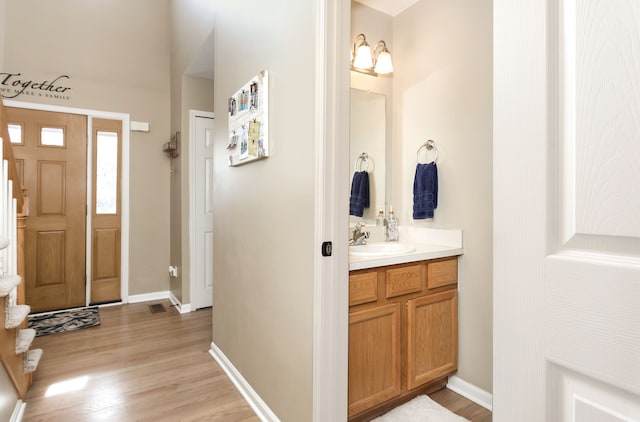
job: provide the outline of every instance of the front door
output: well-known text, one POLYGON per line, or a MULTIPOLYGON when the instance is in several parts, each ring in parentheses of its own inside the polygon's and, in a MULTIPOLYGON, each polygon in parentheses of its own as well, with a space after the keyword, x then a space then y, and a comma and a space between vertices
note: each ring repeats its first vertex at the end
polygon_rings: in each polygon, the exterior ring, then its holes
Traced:
POLYGON ((586 0, 499 0, 494 2, 494 309, 494 421, 547 422, 617 422, 640 421, 640 25, 640 6, 637 0, 596 1, 586 0))
POLYGON ((87 137, 87 116, 6 107, 7 120, 12 130, 12 139, 18 170, 29 200, 29 215, 25 232, 25 270, 26 302, 31 306, 32 312, 37 312, 84 306, 86 299, 85 287, 86 235, 85 230, 87 163, 86 149, 87 137))

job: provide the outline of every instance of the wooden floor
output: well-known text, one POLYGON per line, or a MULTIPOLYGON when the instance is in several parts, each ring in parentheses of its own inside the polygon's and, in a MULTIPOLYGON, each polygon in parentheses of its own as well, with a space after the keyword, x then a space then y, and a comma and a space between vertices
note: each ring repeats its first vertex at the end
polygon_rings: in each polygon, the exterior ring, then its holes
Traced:
POLYGON ((36 338, 33 348, 42 348, 45 352, 34 376, 34 382, 28 395, 24 421, 62 421, 66 422, 95 421, 260 421, 208 352, 211 341, 211 310, 203 310, 182 315, 167 301, 158 301, 166 306, 167 312, 151 314, 147 303, 100 308, 101 325, 94 328, 36 338), (87 376, 87 385, 81 390, 47 397, 47 390, 55 384, 87 376))
POLYGON ((492 413, 488 410, 452 391, 447 389, 444 389, 429 395, 430 397, 444 407, 457 414, 473 422, 492 422, 492 413))
MULTIPOLYGON (((252 410, 208 352, 211 340, 211 310, 203 310, 181 315, 166 301, 151 302, 100 308, 101 323, 99 327, 36 338, 33 347, 45 350, 27 398, 27 404, 23 421, 61 422, 102 421, 215 421, 234 422, 259 421, 252 410), (149 304, 160 303, 165 304, 166 312, 151 314, 149 304), (55 387, 69 387, 77 390, 62 392, 55 387), (87 382, 82 387, 78 382, 87 382)), ((492 413, 449 390, 443 390, 430 396, 437 402, 473 422, 490 422, 492 413)))

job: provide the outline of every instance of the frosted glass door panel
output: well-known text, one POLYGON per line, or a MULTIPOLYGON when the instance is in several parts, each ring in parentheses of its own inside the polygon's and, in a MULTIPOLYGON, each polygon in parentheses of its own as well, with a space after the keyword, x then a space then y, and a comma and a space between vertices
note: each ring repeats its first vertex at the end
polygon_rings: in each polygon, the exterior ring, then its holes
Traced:
POLYGON ((113 132, 97 132, 97 139, 96 180, 96 214, 116 214, 117 210, 118 164, 118 140, 117 133, 113 132))

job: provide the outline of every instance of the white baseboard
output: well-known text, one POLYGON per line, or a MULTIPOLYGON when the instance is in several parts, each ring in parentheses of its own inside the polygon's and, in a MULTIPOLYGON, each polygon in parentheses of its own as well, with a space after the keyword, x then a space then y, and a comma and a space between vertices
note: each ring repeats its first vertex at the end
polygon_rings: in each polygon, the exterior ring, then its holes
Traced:
POLYGON ((128 303, 135 303, 151 301, 156 300, 169 299, 170 291, 161 291, 159 292, 155 292, 135 295, 131 295, 128 299, 128 303))
POLYGON ((11 417, 9 422, 21 422, 23 417, 26 405, 26 403, 19 399, 18 399, 11 417))
POLYGON ((262 422, 280 422, 279 418, 271 410, 251 386, 217 346, 212 342, 209 352, 211 355, 222 368, 233 383, 238 391, 240 392, 262 422))
POLYGON ((169 292, 169 299, 179 312, 179 313, 183 314, 191 312, 191 305, 189 304, 181 304, 179 300, 177 299, 173 293, 174 292, 169 292))
POLYGON ((492 394, 481 389, 472 384, 469 383, 454 375, 448 378, 447 388, 461 395, 483 407, 491 411, 492 411, 492 394))

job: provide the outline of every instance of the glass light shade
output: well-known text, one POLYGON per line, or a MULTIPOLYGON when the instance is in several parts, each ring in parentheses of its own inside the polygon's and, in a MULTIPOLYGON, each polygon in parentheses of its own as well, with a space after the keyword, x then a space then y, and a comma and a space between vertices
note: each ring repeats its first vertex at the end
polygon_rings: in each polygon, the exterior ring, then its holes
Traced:
POLYGON ((373 67, 373 63, 371 50, 368 44, 364 44, 357 48, 356 55, 353 62, 353 66, 357 68, 364 69, 369 69, 373 67))
POLYGON ((381 51, 377 58, 376 65, 374 71, 379 74, 389 74, 393 72, 393 67, 390 53, 387 51, 381 51))

